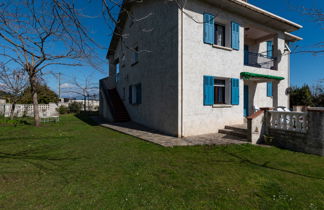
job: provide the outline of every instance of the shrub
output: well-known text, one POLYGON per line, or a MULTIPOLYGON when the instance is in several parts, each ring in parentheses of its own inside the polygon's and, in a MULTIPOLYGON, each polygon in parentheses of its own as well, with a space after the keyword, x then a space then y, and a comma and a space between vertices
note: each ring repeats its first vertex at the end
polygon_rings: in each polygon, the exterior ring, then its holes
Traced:
POLYGON ((14 127, 21 125, 30 125, 31 123, 31 118, 23 117, 25 118, 17 118, 12 120, 9 118, 4 117, 0 117, 0 126, 16 126, 14 127))
POLYGON ((72 113, 80 113, 82 105, 82 104, 77 102, 73 102, 69 104, 69 112, 72 113))
POLYGON ((69 108, 61 105, 61 106, 58 107, 57 110, 59 113, 60 114, 67 114, 69 112, 69 108))

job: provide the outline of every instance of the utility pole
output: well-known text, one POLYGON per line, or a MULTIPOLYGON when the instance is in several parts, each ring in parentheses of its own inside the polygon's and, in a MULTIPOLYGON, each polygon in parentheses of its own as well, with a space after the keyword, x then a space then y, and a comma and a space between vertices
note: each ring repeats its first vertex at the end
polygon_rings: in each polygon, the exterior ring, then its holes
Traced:
POLYGON ((58 85, 58 90, 59 100, 61 97, 61 74, 59 71, 58 76, 58 83, 59 87, 58 85))

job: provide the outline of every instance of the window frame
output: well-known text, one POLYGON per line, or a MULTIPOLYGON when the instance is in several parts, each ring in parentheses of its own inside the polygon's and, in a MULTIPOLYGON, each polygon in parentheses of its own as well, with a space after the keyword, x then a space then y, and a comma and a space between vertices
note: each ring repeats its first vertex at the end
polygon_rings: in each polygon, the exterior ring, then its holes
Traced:
POLYGON ((137 64, 138 64, 139 60, 139 48, 137 44, 133 49, 132 62, 131 66, 133 66, 137 64))
POLYGON ((214 76, 214 105, 223 105, 227 104, 226 101, 226 96, 227 96, 226 92, 227 88, 226 89, 227 82, 226 84, 226 79, 220 78, 215 78, 214 76), (217 90, 222 90, 222 92, 223 96, 221 100, 218 100, 219 98, 218 92, 219 93, 217 90), (216 81, 222 81, 225 83, 223 84, 217 84, 216 81))
POLYGON ((137 84, 130 85, 131 93, 128 93, 130 98, 130 94, 131 95, 130 102, 131 105, 138 105, 142 104, 142 84, 140 83, 135 83, 137 84), (137 98, 138 100, 137 92, 138 94, 138 88, 140 88, 140 96, 141 96, 138 102, 137 98))
POLYGON ((119 58, 117 58, 114 63, 115 65, 115 79, 116 83, 120 81, 120 70, 121 64, 120 66, 119 58))
POLYGON ((226 34, 226 24, 222 24, 218 22, 215 22, 214 25, 214 45, 224 47, 226 47, 226 40, 227 42, 226 36, 227 32, 226 34), (218 33, 217 34, 218 30, 217 31, 218 27, 218 26, 223 28, 222 38, 222 42, 221 44, 217 43, 218 41, 217 37, 218 33))

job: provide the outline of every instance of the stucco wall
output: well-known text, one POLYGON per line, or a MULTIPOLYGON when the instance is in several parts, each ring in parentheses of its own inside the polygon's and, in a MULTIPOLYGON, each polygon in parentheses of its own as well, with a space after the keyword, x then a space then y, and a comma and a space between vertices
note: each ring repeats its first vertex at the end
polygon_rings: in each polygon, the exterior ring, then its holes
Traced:
MULTIPOLYGON (((288 86, 288 60, 286 56, 281 56, 278 71, 243 66, 244 56, 244 24, 254 25, 251 21, 211 5, 195 0, 191 0, 186 3, 185 10, 186 15, 183 15, 183 135, 186 136, 216 132, 220 129, 229 124, 238 124, 243 123, 244 119, 243 114, 243 79, 240 80, 240 101, 239 105, 235 105, 224 108, 207 106, 203 106, 203 76, 206 75, 218 77, 235 78, 240 78, 240 73, 244 71, 255 73, 282 76, 287 78, 279 83, 278 87, 279 91, 278 98, 280 105, 288 106, 288 97, 283 93, 288 86), (228 35, 230 27, 231 20, 240 24, 240 51, 234 50, 230 51, 213 47, 203 43, 203 13, 210 13, 215 15, 216 21, 226 25, 228 35)), ((266 83, 257 84, 257 86, 254 103, 260 106, 271 106, 274 104, 273 99, 266 97, 266 83)), ((278 41, 278 47, 283 54, 284 46, 283 33, 269 29, 269 31, 279 34, 278 41)), ((227 34, 226 39, 226 47, 230 47, 229 37, 227 34)), ((260 52, 262 47, 266 49, 265 44, 260 47, 260 52)), ((258 27, 263 28, 267 26, 260 26, 255 23, 258 27)))
MULTIPOLYGON (((110 58, 110 63, 119 58, 120 62, 120 79, 116 85, 119 94, 123 100, 132 120, 136 122, 171 135, 178 135, 178 37, 178 10, 175 2, 154 0, 134 4, 131 10, 135 19, 142 19, 131 24, 131 19, 128 19, 123 31, 124 37, 123 42, 119 42, 114 58, 110 58), (128 103, 129 89, 129 85, 134 85, 140 83, 142 86, 142 104, 138 105, 132 105, 128 103), (137 45, 139 49, 139 63, 132 65, 133 52, 130 48, 134 48, 137 45)), ((114 78, 115 74, 114 66, 110 65, 110 78, 114 78)))

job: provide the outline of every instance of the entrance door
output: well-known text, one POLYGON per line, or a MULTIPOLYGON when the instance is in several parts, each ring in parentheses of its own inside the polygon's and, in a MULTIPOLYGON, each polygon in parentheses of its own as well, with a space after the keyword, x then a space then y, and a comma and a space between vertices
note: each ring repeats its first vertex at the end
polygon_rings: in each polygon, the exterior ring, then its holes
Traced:
POLYGON ((250 116, 249 115, 249 89, 248 85, 244 85, 244 117, 250 116))

